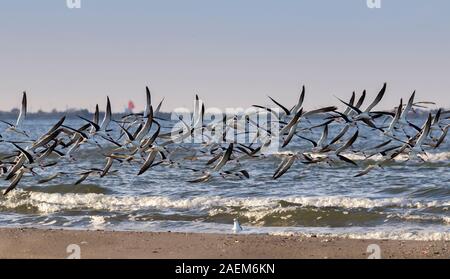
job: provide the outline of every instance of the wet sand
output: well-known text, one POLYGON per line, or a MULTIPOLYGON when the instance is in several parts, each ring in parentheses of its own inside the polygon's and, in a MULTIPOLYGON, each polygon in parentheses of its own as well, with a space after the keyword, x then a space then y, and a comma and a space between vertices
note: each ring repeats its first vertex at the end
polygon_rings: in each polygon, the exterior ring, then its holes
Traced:
POLYGON ((228 259, 258 259, 277 258, 281 259, 292 258, 296 259, 313 258, 368 258, 372 253, 367 252, 368 245, 374 244, 379 245, 381 258, 450 258, 450 241, 411 241, 389 240, 361 240, 337 238, 326 238, 295 236, 203 234, 160 232, 126 232, 104 231, 55 230, 41 229, 6 229, 0 229, 0 258, 25 258, 29 259, 44 258, 66 258, 72 254, 74 250, 67 252, 68 246, 74 244, 80 246, 80 258, 104 258, 191 259, 213 258, 228 259))

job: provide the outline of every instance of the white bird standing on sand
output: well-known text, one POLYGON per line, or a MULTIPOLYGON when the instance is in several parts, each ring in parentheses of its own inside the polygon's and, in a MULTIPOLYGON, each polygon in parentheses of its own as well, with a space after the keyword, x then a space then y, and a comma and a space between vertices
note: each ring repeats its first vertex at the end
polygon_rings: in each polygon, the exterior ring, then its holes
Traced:
POLYGON ((240 221, 236 218, 233 219, 234 223, 233 230, 234 233, 238 233, 242 231, 243 231, 243 229, 239 222, 240 221))

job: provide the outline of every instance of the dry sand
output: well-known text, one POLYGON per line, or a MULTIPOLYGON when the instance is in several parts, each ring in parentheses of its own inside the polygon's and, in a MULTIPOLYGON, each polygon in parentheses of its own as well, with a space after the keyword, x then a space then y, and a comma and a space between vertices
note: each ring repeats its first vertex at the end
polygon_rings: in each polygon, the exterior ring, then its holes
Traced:
POLYGON ((68 258, 67 246, 71 244, 79 245, 81 258, 168 258, 175 259, 186 258, 190 259, 213 258, 229 259, 300 258, 366 258, 371 254, 366 251, 369 244, 379 244, 382 258, 450 258, 450 241, 409 241, 387 240, 363 240, 332 238, 324 238, 297 236, 241 235, 202 234, 161 232, 126 232, 104 231, 82 231, 35 229, 0 229, 0 258, 68 258))

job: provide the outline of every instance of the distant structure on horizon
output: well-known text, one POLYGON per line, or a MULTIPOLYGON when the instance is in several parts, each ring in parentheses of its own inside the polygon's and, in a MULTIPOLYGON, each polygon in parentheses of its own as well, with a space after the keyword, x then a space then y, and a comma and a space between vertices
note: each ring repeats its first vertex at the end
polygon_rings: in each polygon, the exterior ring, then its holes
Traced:
POLYGON ((128 105, 126 109, 125 107, 125 112, 126 114, 130 114, 133 113, 133 110, 135 107, 134 103, 130 100, 128 103, 128 105))

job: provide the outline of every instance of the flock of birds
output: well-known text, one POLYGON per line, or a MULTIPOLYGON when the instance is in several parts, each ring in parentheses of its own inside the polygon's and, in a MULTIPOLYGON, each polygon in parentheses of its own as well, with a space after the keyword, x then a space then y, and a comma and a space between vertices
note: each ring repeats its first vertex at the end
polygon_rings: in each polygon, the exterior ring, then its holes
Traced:
POLYGON ((7 127, 0 137, 0 144, 8 147, 9 153, 0 158, 0 176, 11 183, 2 195, 6 195, 19 184, 25 174, 39 177, 38 183, 47 183, 60 176, 73 174, 61 172, 52 172, 51 168, 56 165, 75 161, 80 147, 86 145, 98 148, 106 160, 103 168, 80 169, 76 172, 80 178, 73 184, 80 184, 91 176, 103 177, 116 171, 112 170, 113 164, 137 164, 139 168, 136 175, 141 175, 157 165, 188 169, 194 173, 192 183, 207 182, 213 177, 228 179, 249 179, 250 173, 242 167, 241 161, 245 159, 263 158, 270 155, 266 151, 268 146, 277 140, 282 150, 277 154, 282 159, 271 178, 278 179, 290 169, 294 163, 298 161, 304 164, 325 164, 332 165, 338 162, 359 166, 348 154, 358 154, 368 160, 377 154, 381 159, 363 167, 355 176, 362 176, 377 168, 382 168, 395 160, 399 155, 406 155, 408 159, 425 161, 427 157, 426 149, 437 149, 445 140, 449 127, 448 121, 450 111, 439 110, 435 113, 429 113, 423 124, 416 125, 409 120, 417 107, 422 108, 435 103, 429 102, 415 102, 415 93, 412 94, 407 103, 400 101, 393 111, 375 111, 374 109, 384 96, 386 88, 385 84, 373 101, 364 109, 362 108, 366 97, 366 91, 356 100, 355 91, 348 101, 337 98, 345 107, 345 111, 339 111, 336 105, 308 111, 303 108, 305 93, 304 85, 297 102, 290 109, 269 96, 275 107, 253 105, 256 111, 270 116, 270 122, 277 124, 278 130, 275 131, 251 120, 247 115, 224 115, 222 119, 205 123, 205 104, 196 96, 190 124, 179 115, 180 129, 167 133, 162 133, 162 123, 167 120, 158 117, 164 98, 153 110, 150 89, 146 88, 146 106, 143 113, 132 113, 113 120, 109 97, 103 119, 101 123, 98 104, 92 120, 79 116, 85 124, 80 127, 71 127, 65 124, 67 118, 63 117, 46 132, 37 138, 33 138, 23 125, 27 115, 27 94, 23 92, 22 105, 16 123, 0 120, 7 127), (179 149, 195 150, 193 157, 205 159, 205 166, 200 168, 187 167, 179 161, 173 159, 171 155, 179 149), (358 150, 353 146, 360 136, 366 138, 380 135, 384 142, 358 150), (252 142, 240 142, 234 137, 228 137, 237 133, 252 134, 252 142), (289 145, 295 137, 311 146, 307 148, 293 148, 289 145), (183 143, 195 137, 200 137, 201 143, 183 146, 183 143), (21 140, 9 140, 4 136, 6 132, 21 136, 21 140), (329 132, 331 125, 337 126, 339 132, 331 138, 329 132), (38 173, 40 169, 49 171, 52 175, 44 177, 38 173), (320 138, 314 139, 312 131, 322 132, 320 138), (362 135, 363 128, 377 135, 362 135), (209 137, 207 132, 213 132, 220 135, 215 138, 209 137), (312 125, 311 118, 319 119, 320 123, 312 125), (252 133, 248 129, 248 125, 253 128, 252 133))

